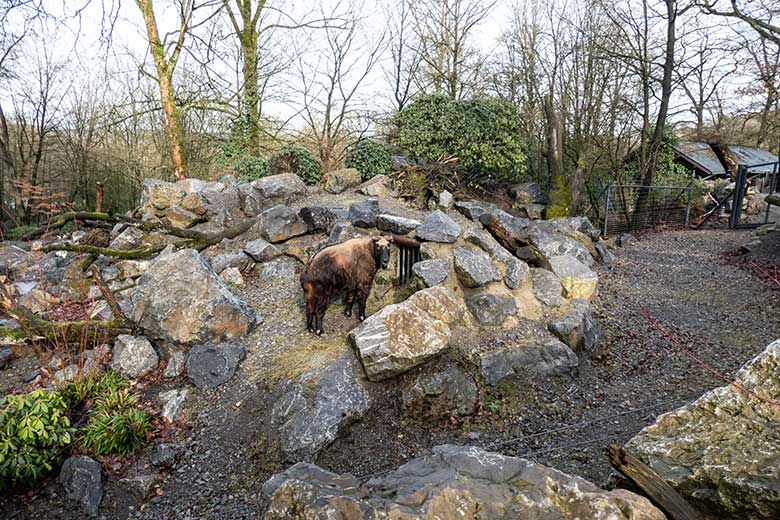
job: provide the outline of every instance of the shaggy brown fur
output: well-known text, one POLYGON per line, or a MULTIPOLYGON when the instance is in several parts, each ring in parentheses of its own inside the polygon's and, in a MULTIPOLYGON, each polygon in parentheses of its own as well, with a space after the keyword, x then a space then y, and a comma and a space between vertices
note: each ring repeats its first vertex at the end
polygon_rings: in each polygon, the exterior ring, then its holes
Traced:
POLYGON ((348 240, 342 243, 324 248, 312 257, 299 278, 304 292, 306 307, 307 330, 321 335, 323 331, 322 320, 329 302, 340 296, 345 299, 345 316, 351 316, 353 303, 358 302, 358 317, 362 322, 365 318, 365 306, 376 271, 380 268, 386 268, 389 261, 390 251, 390 239, 378 237, 364 237, 348 240))

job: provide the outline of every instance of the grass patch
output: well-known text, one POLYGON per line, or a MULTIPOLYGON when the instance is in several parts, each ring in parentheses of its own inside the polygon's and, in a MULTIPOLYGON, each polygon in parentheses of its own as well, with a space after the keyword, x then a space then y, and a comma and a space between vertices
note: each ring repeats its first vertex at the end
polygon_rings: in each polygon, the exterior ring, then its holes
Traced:
POLYGON ((293 379, 301 375, 305 371, 322 366, 328 362, 333 360, 348 349, 346 339, 339 335, 319 337, 312 334, 307 334, 288 348, 273 357, 271 366, 268 371, 268 375, 274 380, 293 379))

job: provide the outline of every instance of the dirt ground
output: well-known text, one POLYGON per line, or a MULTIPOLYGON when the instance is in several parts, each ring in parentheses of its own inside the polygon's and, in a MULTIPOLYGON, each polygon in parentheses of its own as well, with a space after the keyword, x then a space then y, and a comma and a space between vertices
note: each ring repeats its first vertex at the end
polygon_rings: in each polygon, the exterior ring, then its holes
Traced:
MULTIPOLYGON (((695 355, 728 376, 780 335, 780 290, 722 256, 750 239, 750 232, 706 230, 668 232, 641 236, 636 243, 617 251, 613 264, 599 267, 600 295, 595 304, 608 339, 606 354, 597 360, 582 359, 579 376, 572 380, 531 377, 513 386, 483 392, 479 414, 464 421, 417 422, 403 417, 397 381, 372 388, 377 405, 343 437, 322 452, 316 463, 327 469, 367 477, 392 469, 442 443, 471 444, 531 459, 602 484, 610 473, 602 451, 611 441, 624 442, 656 417, 721 384, 671 346, 642 315, 641 306, 646 306, 653 318, 677 336, 695 355)), ((260 486, 269 476, 290 464, 268 438, 263 427, 277 393, 277 382, 329 361, 348 349, 345 336, 357 321, 343 317, 335 306, 326 317, 326 336, 317 340, 306 333, 301 310, 302 300, 296 276, 250 276, 238 294, 266 317, 247 341, 247 356, 233 380, 218 389, 193 392, 188 404, 189 426, 172 439, 182 445, 182 455, 176 467, 163 477, 157 493, 141 502, 121 473, 108 476, 102 510, 105 518, 170 519, 254 518, 260 513, 260 486)), ((31 492, 0 497, 0 518, 81 518, 80 514, 63 507, 60 487, 50 482, 31 492)), ((455 336, 452 352, 434 362, 441 365, 458 361, 457 352, 514 341, 518 332, 497 330, 483 333, 463 332, 455 336)))

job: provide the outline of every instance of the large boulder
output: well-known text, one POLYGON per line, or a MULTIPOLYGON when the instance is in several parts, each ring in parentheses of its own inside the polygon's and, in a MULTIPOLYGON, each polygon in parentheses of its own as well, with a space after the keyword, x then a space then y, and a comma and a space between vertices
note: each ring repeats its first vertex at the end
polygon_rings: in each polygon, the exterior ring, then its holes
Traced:
POLYGON ((521 243, 525 243, 528 239, 527 227, 530 221, 526 218, 518 217, 500 209, 496 209, 492 211, 484 213, 480 216, 479 220, 484 226, 488 226, 492 233, 505 238, 509 241, 515 241, 521 243))
POLYGON ((533 288, 534 293, 538 300, 545 305, 552 306, 557 306, 563 304, 562 289, 561 282, 555 274, 550 271, 543 269, 532 269, 533 288))
POLYGON ((525 183, 519 183, 512 186, 509 191, 514 200, 521 205, 536 204, 544 204, 546 201, 545 193, 542 187, 538 183, 532 182, 527 182, 525 183))
POLYGON ((466 287, 473 288, 482 286, 493 281, 498 281, 502 279, 502 275, 497 267, 491 260, 488 254, 478 249, 462 247, 454 247, 453 254, 455 271, 461 283, 466 287))
POLYGON ((176 184, 152 178, 148 178, 143 180, 141 187, 141 206, 149 208, 156 212, 165 210, 179 205, 185 195, 185 191, 181 187, 176 184))
POLYGON ((523 373, 527 372, 550 376, 557 376, 572 377, 577 374, 579 363, 577 356, 569 347, 557 340, 552 340, 545 343, 532 343, 516 345, 496 350, 482 356, 480 363, 481 372, 485 382, 492 386, 509 377, 522 377, 523 373))
POLYGON ((391 186, 391 182, 388 176, 384 175, 377 175, 362 183, 357 189, 357 191, 362 194, 373 197, 386 196, 391 195, 393 191, 391 186))
POLYGON ((417 292, 402 303, 389 305, 370 317, 357 328, 350 332, 349 339, 356 351, 369 380, 374 381, 384 380, 404 372, 428 360, 448 347, 451 333, 450 326, 460 321, 465 310, 464 305, 451 290, 441 286, 437 286, 417 292))
POLYGON ((213 344, 202 344, 194 346, 190 351, 186 363, 187 374, 191 382, 198 388, 215 387, 225 383, 234 375, 240 361, 245 357, 245 351, 242 345, 234 343, 217 343, 213 344))
POLYGON ((74 455, 65 460, 59 476, 59 481, 65 489, 65 494, 68 499, 77 502, 89 517, 97 517, 103 494, 103 488, 101 474, 101 464, 95 460, 85 455, 74 455))
POLYGON ((255 216, 274 205, 285 204, 290 204, 306 194, 306 186, 298 175, 291 172, 277 175, 265 177, 239 186, 243 210, 248 216, 255 216))
POLYGON ((350 188, 358 186, 362 182, 362 177, 359 171, 353 168, 344 168, 326 173, 322 179, 322 184, 325 191, 334 194, 338 194, 343 192, 350 188))
POLYGON ((414 263, 412 267, 413 274, 421 280, 426 287, 432 287, 440 284, 446 279, 450 271, 450 260, 446 259, 431 259, 414 263))
POLYGON ((561 233, 558 228, 560 224, 557 224, 551 221, 532 221, 528 226, 527 230, 529 239, 532 245, 536 247, 544 256, 548 261, 551 257, 560 256, 573 256, 589 267, 595 262, 594 258, 589 249, 583 242, 577 240, 566 234, 561 233))
POLYGON ((271 420, 277 430, 282 448, 292 460, 313 460, 321 450, 333 442, 344 429, 357 420, 369 409, 370 401, 359 366, 352 355, 348 354, 340 357, 319 369, 307 371, 295 381, 288 384, 281 398, 276 401, 271 413, 271 420))
POLYGON ((319 206, 309 206, 299 209, 299 215, 307 227, 310 233, 317 232, 330 233, 336 223, 339 219, 338 213, 334 210, 330 208, 319 206))
POLYGON ((359 227, 366 228, 376 227, 377 217, 379 213, 379 201, 375 198, 369 198, 364 201, 352 204, 349 208, 348 213, 348 218, 352 225, 359 227))
POLYGON ((597 356, 601 354, 605 343, 605 337, 603 329, 598 321, 594 316, 592 308, 589 302, 584 300, 572 300, 573 310, 569 313, 549 323, 547 329, 577 353, 582 352, 592 356, 597 356))
POLYGON ((456 209, 461 213, 472 221, 479 222, 481 216, 486 213, 490 213, 496 210, 497 206, 494 204, 477 200, 462 200, 454 203, 456 209))
POLYGON ((436 210, 427 217, 422 225, 416 229, 416 235, 419 239, 433 242, 450 243, 454 243, 460 235, 461 230, 457 223, 440 210, 436 210))
POLYGON ((597 293, 598 280, 598 276, 586 265, 573 256, 555 256, 547 259, 551 271, 559 278, 565 298, 576 299, 592 300, 597 293))
POLYGON ((772 519, 780 518, 780 448, 780 406, 776 405, 780 397, 780 340, 774 342, 737 372, 734 385, 720 387, 706 393, 693 402, 675 411, 663 415, 627 443, 626 448, 650 466, 700 510, 712 514, 714 518, 729 518, 772 519))
POLYGON ((422 224, 419 221, 390 214, 379 214, 376 218, 376 227, 381 230, 387 231, 398 234, 406 234, 414 230, 422 224))
POLYGON ((244 248, 244 253, 250 257, 256 262, 260 263, 268 261, 281 255, 282 253, 277 247, 262 239, 256 239, 247 243, 244 248))
POLYGON ((414 417, 425 418, 448 418, 452 416, 460 417, 472 414, 475 410, 478 403, 478 390, 474 379, 457 366, 450 366, 441 371, 428 374, 421 374, 408 386, 402 391, 402 400, 406 413, 414 417))
POLYGON ((485 291, 480 292, 467 296, 466 303, 471 312, 480 324, 487 325, 501 325, 507 318, 516 314, 517 308, 515 298, 509 294, 497 294, 485 291))
POLYGON ((148 335, 176 343, 198 343, 243 337, 251 331, 255 322, 255 313, 253 309, 234 295, 198 253, 191 248, 174 252, 163 252, 152 262, 147 270, 139 279, 132 297, 133 308, 132 318, 148 335))
POLYGON ((524 459, 506 456, 469 446, 434 446, 432 454, 412 460, 389 474, 371 479, 364 484, 350 475, 341 476, 307 463, 299 463, 274 476, 264 484, 262 490, 267 503, 265 518, 298 518, 303 510, 307 518, 341 518, 353 520, 365 520, 381 518, 433 520, 454 519, 475 520, 479 519, 610 520, 664 520, 665 516, 645 498, 625 490, 604 491, 588 481, 524 459))
POLYGON ((308 229, 306 225, 296 212, 286 205, 277 205, 262 212, 259 217, 256 225, 257 229, 264 239, 270 242, 275 243, 282 242, 296 236, 299 236, 307 233, 308 229))

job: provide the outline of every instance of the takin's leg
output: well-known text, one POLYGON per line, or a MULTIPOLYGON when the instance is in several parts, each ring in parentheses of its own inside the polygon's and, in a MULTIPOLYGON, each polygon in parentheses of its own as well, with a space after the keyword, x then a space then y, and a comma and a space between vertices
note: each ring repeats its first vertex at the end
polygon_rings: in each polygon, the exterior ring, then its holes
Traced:
POLYGON ((357 291, 358 314, 358 318, 361 322, 366 319, 365 310, 367 300, 369 296, 370 292, 371 285, 369 284, 366 286, 360 286, 357 291))
POLYGON ((356 298, 356 291, 349 291, 345 297, 345 304, 344 315, 348 317, 352 316, 352 308, 356 298))
POLYGON ((317 296, 316 295, 316 291, 313 284, 309 282, 304 285, 305 311, 306 317, 307 331, 311 332, 315 332, 314 326, 317 296))
POLYGON ((317 310, 315 314, 315 328, 314 332, 321 337, 323 333, 323 323, 322 325, 324 315, 327 308, 327 300, 325 302, 318 306, 317 310))

